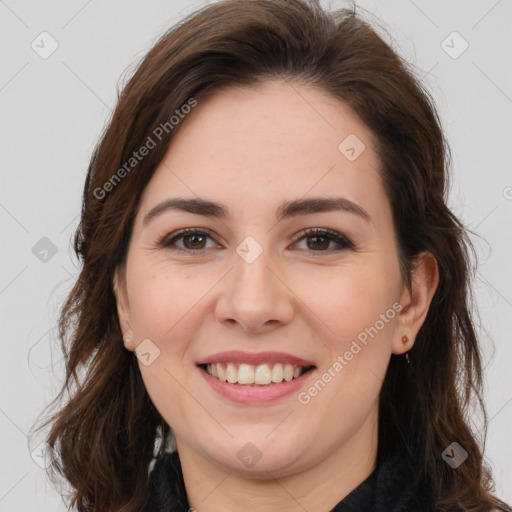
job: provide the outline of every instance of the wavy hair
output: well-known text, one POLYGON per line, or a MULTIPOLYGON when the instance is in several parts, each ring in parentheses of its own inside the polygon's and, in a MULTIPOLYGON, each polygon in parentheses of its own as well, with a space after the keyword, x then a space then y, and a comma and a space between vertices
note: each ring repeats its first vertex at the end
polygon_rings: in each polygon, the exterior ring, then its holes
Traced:
POLYGON ((423 251, 430 251, 437 261, 440 281, 428 313, 409 354, 410 367, 403 356, 392 356, 380 395, 378 463, 395 450, 405 450, 417 459, 420 473, 432 482, 436 510, 486 511, 510 509, 494 496, 491 474, 482 455, 487 422, 482 397, 482 366, 471 308, 472 247, 465 228, 447 206, 449 151, 433 100, 412 69, 359 13, 344 9, 327 13, 315 0, 224 0, 197 11, 166 32, 147 53, 119 94, 116 107, 91 158, 85 182, 80 223, 74 237, 74 250, 81 264, 80 274, 59 314, 59 337, 65 360, 65 380, 59 394, 47 409, 56 408, 40 428, 50 426, 46 441, 53 461, 48 471, 51 478, 69 483, 69 505, 81 512, 136 512, 141 505, 148 485, 148 466, 158 451, 163 451, 173 432, 153 405, 143 383, 136 358, 124 348, 112 282, 115 269, 124 263, 140 196, 166 153, 178 126, 170 126, 169 117, 184 106, 224 87, 253 85, 277 78, 314 87, 344 102, 373 133, 382 169, 382 179, 392 210, 402 276, 408 284, 417 256, 423 251), (455 440, 468 452, 468 459, 454 471, 440 455, 455 440), (156 146, 134 166, 130 159, 161 126, 156 146), (474 404, 483 415, 483 435, 470 427, 471 410, 474 404))

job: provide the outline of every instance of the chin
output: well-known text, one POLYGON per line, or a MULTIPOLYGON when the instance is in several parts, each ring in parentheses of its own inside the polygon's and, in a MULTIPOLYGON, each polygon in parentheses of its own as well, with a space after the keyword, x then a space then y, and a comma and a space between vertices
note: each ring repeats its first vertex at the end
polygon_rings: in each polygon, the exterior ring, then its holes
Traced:
POLYGON ((284 437, 275 436, 271 438, 264 435, 251 435, 251 429, 246 429, 246 436, 241 433, 215 446, 210 445, 203 447, 205 455, 216 463, 230 471, 256 478, 268 479, 270 473, 274 476, 283 476, 294 471, 294 467, 300 464, 299 460, 303 452, 301 443, 292 440, 289 436, 284 437))

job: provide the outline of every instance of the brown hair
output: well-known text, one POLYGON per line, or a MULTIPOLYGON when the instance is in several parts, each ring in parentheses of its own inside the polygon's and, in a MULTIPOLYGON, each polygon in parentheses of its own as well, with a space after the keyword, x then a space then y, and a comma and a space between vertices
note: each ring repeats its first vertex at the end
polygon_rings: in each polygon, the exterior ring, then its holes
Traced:
POLYGON ((400 56, 357 14, 348 10, 326 13, 317 2, 302 0, 224 0, 200 10, 163 35, 142 61, 118 97, 116 109, 92 157, 85 182, 81 219, 74 241, 74 249, 82 264, 81 272, 60 314, 59 333, 66 364, 65 382, 53 405, 68 395, 66 403, 42 425, 52 424, 46 441, 54 461, 49 470, 53 480, 57 473, 71 485, 70 505, 82 511, 111 511, 136 512, 147 488, 149 463, 172 432, 146 393, 135 356, 124 348, 112 284, 114 270, 125 261, 130 235, 141 194, 165 154, 178 127, 170 126, 169 117, 193 98, 197 101, 224 86, 248 86, 276 77, 316 87, 347 104, 374 134, 382 169, 382 178, 392 209, 402 273, 407 283, 417 255, 429 250, 437 260, 440 280, 426 319, 409 354, 410 368, 403 356, 392 356, 381 392, 379 420, 378 462, 394 451, 405 449, 418 460, 421 473, 432 481, 437 510, 487 511, 496 508, 507 511, 506 504, 491 495, 493 483, 476 434, 469 426, 468 411, 475 398, 487 425, 482 398, 481 360, 470 309, 470 244, 463 226, 446 205, 449 153, 432 99, 400 56), (468 452, 468 459, 454 471, 440 455, 455 440, 468 452), (157 145, 129 171, 125 165, 157 127, 162 127, 157 145))

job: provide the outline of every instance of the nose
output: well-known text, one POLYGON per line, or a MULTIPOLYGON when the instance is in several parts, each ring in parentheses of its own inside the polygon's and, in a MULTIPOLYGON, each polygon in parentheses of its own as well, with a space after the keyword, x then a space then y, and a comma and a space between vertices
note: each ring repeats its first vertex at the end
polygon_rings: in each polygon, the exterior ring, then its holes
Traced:
POLYGON ((264 250, 253 262, 249 263, 237 254, 234 255, 234 268, 221 282, 223 288, 218 299, 215 312, 217 320, 232 328, 235 327, 247 332, 256 333, 272 330, 291 321, 294 311, 293 299, 294 295, 289 285, 280 273, 278 265, 267 255, 269 251, 264 250))

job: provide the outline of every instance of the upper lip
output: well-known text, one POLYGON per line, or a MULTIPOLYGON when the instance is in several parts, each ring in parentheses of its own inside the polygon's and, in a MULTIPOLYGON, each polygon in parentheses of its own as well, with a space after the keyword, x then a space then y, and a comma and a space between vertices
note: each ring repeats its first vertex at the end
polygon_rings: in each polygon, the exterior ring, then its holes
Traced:
POLYGON ((265 352, 253 353, 237 350, 230 351, 225 351, 207 356, 201 359, 196 362, 197 366, 206 364, 230 362, 237 363, 242 363, 254 365, 269 363, 279 363, 305 367, 311 366, 315 366, 313 362, 288 354, 280 352, 265 352))

